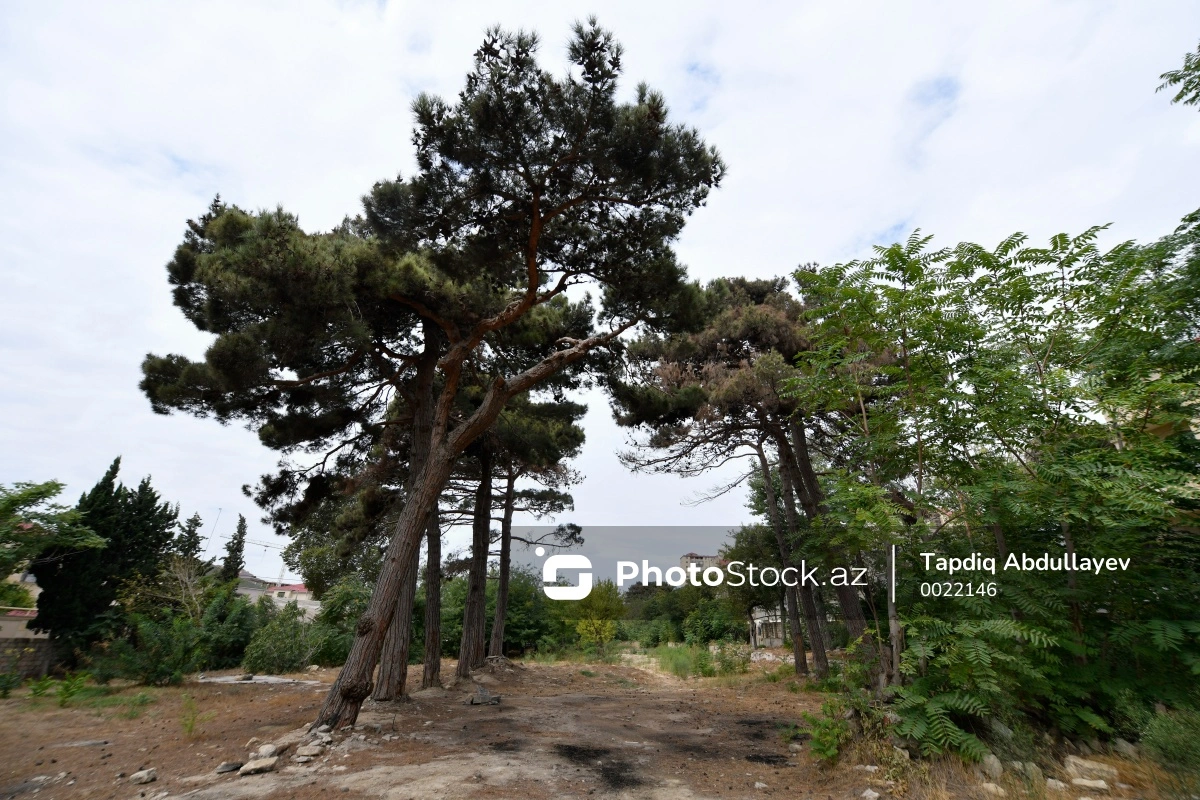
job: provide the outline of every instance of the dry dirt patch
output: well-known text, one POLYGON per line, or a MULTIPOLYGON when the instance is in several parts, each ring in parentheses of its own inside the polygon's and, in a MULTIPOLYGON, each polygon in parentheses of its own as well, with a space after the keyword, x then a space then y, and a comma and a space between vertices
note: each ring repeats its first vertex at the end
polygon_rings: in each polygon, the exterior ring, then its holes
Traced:
POLYGON ((796 796, 832 788, 827 775, 805 754, 790 753, 780 732, 820 706, 816 696, 753 679, 685 681, 638 666, 531 664, 479 675, 478 680, 401 703, 366 704, 355 731, 337 736, 333 746, 309 762, 298 765, 286 751, 276 772, 247 777, 214 773, 222 761, 246 761, 248 741, 272 742, 312 720, 334 671, 297 676, 320 684, 191 683, 174 689, 125 688, 112 698, 130 698, 144 692, 154 700, 138 708, 136 717, 116 700, 59 709, 51 698, 31 699, 21 693, 0 705, 0 798, 123 798, 190 797, 200 800, 315 798, 334 793, 345 798, 548 798, 600 796, 676 800, 687 798, 796 796), (190 738, 183 732, 184 693, 193 698, 202 717, 190 738), (496 705, 468 705, 463 702, 480 685, 503 699, 496 705), (135 787, 128 776, 150 766, 158 772, 156 782, 135 787))

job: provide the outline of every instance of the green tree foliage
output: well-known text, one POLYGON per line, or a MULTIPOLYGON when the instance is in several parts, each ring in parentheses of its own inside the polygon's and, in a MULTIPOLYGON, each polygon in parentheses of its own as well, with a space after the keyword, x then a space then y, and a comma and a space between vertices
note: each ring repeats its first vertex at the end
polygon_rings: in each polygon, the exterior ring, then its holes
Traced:
POLYGON ((219 580, 224 583, 236 581, 240 573, 244 568, 244 555, 247 532, 247 525, 244 516, 239 514, 236 530, 226 544, 225 555, 219 575, 219 580))
POLYGON ((195 513, 184 522, 179 524, 177 533, 173 541, 173 551, 180 557, 198 562, 203 549, 202 532, 202 520, 199 514, 195 513))
POLYGON ((909 647, 901 660, 900 710, 906 730, 931 751, 949 747, 969 755, 981 752, 971 736, 985 715, 1018 716, 1080 735, 1108 732, 1125 692, 1145 703, 1187 704, 1200 663, 1195 573, 1200 563, 1194 521, 1200 505, 1200 449, 1193 431, 1200 363, 1198 216, 1193 214, 1172 234, 1146 246, 1126 243, 1104 252, 1096 244, 1100 229, 1054 237, 1042 248, 1015 234, 992 249, 969 243, 934 251, 922 235, 877 251, 873 259, 796 273, 805 300, 808 342, 789 390, 815 417, 809 431, 827 459, 828 512, 820 522, 822 539, 855 543, 878 574, 884 574, 881 550, 891 541, 901 544, 901 575, 932 577, 916 554, 931 550, 951 556, 980 551, 1004 563, 1009 554, 1130 557, 1132 568, 1115 572, 1007 572, 964 575, 964 581, 998 581, 997 595, 942 599, 918 595, 919 580, 903 580, 897 590, 909 647))
POLYGON ((132 490, 117 481, 120 462, 118 457, 95 487, 82 496, 76 508, 79 522, 108 543, 103 549, 80 549, 72 545, 58 545, 43 552, 30 568, 42 590, 38 600, 38 616, 30 626, 50 632, 62 656, 70 661, 102 635, 102 616, 109 612, 124 582, 157 574, 160 562, 170 547, 176 521, 176 510, 162 501, 146 477, 132 490))
POLYGON ((63 551, 80 551, 102 548, 107 543, 82 523, 80 511, 50 502, 63 490, 63 484, 54 481, 37 484, 25 482, 6 487, 0 484, 0 579, 27 568, 32 561, 53 548, 63 551))
POLYGON ((1179 69, 1166 72, 1159 77, 1164 81, 1157 90, 1167 89, 1177 91, 1171 102, 1189 105, 1200 105, 1200 46, 1195 53, 1185 53, 1183 66, 1179 69))

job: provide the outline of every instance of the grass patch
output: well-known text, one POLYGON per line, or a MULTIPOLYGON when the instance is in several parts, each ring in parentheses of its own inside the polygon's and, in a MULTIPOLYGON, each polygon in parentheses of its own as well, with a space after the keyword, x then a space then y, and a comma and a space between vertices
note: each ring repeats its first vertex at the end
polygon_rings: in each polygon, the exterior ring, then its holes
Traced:
POLYGON ((584 669, 580 670, 580 674, 586 677, 596 677, 597 673, 590 670, 584 669))

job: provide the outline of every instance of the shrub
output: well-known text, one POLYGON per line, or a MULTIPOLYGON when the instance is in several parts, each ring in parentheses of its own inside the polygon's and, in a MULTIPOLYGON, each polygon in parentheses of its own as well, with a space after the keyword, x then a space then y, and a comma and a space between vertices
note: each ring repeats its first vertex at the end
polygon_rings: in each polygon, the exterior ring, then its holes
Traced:
POLYGON ((233 585, 221 588, 205 609, 200 621, 203 650, 201 666, 211 669, 224 669, 238 666, 242 662, 245 651, 257 629, 264 623, 264 618, 268 613, 257 608, 245 597, 235 594, 233 585))
POLYGON ((273 619, 255 633, 246 649, 243 664, 247 670, 258 673, 275 674, 297 671, 308 665, 314 652, 313 637, 310 631, 310 625, 304 622, 302 613, 295 602, 286 605, 273 619))
POLYGON ((722 675, 742 674, 748 671, 750 663, 750 649, 747 644, 731 642, 721 642, 716 652, 716 668, 718 673, 722 675))
POLYGON ((819 717, 806 712, 802 715, 809 724, 808 732, 811 736, 810 748, 813 753, 827 762, 834 762, 839 755, 844 744, 850 741, 853 735, 850 724, 845 718, 845 708, 840 702, 828 702, 822 705, 822 713, 819 717))
POLYGON ((1142 732, 1141 744, 1154 759, 1167 767, 1200 774, 1200 712, 1186 709, 1154 714, 1149 720, 1142 732))
POLYGON ((82 691, 89 677, 88 673, 77 673, 67 677, 63 681, 59 682, 56 688, 56 695, 59 707, 66 707, 72 699, 82 691))
POLYGON ((117 675, 151 686, 176 685, 182 682, 185 675, 198 669, 203 657, 202 629, 185 617, 168 617, 161 622, 139 615, 133 615, 134 632, 132 636, 112 642, 109 649, 109 657, 115 660, 117 675))
POLYGON ((30 680, 30 695, 34 697, 40 697, 45 696, 50 689, 54 684, 54 680, 50 675, 46 675, 34 680, 30 680))

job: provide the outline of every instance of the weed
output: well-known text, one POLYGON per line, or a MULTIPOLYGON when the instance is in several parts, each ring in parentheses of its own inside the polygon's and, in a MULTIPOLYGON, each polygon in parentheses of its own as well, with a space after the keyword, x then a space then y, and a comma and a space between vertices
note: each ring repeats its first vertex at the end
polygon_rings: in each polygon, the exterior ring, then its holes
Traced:
POLYGON ((66 707, 70 702, 74 698, 84 689, 86 683, 90 676, 84 672, 80 672, 69 676, 59 683, 56 688, 56 695, 59 707, 66 707))
POLYGON ((31 679, 29 685, 30 691, 30 695, 34 697, 41 697, 46 695, 55 682, 53 678, 47 674, 35 680, 31 679))
POLYGON ((215 712, 200 713, 195 699, 190 694, 182 694, 182 708, 180 720, 182 729, 186 738, 191 738, 199 732, 199 724, 207 721, 215 717, 215 712))
POLYGON ((593 671, 585 669, 584 670, 580 670, 580 674, 586 677, 595 677, 597 673, 593 671))

